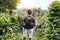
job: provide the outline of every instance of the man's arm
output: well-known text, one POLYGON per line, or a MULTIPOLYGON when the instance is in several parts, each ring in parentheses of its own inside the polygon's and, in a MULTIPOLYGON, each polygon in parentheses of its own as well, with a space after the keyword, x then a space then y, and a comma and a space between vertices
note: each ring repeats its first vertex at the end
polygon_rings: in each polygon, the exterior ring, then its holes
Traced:
POLYGON ((25 21, 26 19, 25 17, 22 23, 23 27, 24 26, 26 25, 25 21))
POLYGON ((36 26, 36 23, 34 19, 33 20, 34 26, 36 26))
POLYGON ((27 25, 26 24, 23 20, 23 26, 27 25))

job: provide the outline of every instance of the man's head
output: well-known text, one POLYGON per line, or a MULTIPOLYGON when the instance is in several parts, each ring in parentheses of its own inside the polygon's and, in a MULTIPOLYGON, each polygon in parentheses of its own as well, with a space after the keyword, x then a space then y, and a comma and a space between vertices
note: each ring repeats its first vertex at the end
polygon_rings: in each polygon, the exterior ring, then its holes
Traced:
POLYGON ((31 10, 27 10, 28 15, 31 15, 32 13, 32 11, 31 10))

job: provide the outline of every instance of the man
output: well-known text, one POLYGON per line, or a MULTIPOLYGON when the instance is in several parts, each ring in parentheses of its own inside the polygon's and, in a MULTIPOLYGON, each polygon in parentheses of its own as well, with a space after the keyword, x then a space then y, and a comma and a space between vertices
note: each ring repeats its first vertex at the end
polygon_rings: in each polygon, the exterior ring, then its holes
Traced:
POLYGON ((23 38, 24 36, 23 40, 26 40, 27 35, 29 38, 29 40, 32 40, 33 33, 34 31, 35 21, 32 15, 32 14, 31 10, 28 10, 27 13, 28 13, 27 17, 24 18, 23 25, 23 38))

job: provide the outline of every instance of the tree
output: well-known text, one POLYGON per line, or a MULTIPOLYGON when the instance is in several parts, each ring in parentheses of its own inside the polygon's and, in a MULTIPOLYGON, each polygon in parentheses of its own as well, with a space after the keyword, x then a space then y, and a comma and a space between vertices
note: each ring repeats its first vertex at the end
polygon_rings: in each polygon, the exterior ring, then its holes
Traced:
POLYGON ((4 40, 7 40, 7 37, 5 37, 6 35, 9 37, 10 36, 11 37, 12 36, 12 33, 15 33, 17 30, 18 29, 18 16, 15 14, 14 13, 12 14, 12 9, 15 9, 17 5, 17 4, 19 2, 19 0, 0 0, 0 12, 5 12, 0 14, 0 40, 3 40, 4 39, 4 40), (6 11, 9 10, 7 14, 6 11), (7 35, 7 32, 9 35, 7 35), (9 14, 9 13, 11 13, 9 14), (6 14, 5 13, 6 13, 6 14), (11 14, 11 15, 10 15, 11 14), (10 34, 9 33, 10 33, 10 34), (4 35, 4 36, 3 36, 4 35))
POLYGON ((11 10, 16 8, 17 4, 19 1, 20 0, 0 0, 0 12, 3 12, 7 10, 5 9, 7 9, 11 10))
POLYGON ((48 30, 46 30, 47 32, 46 31, 48 40, 60 40, 60 2, 58 1, 54 1, 49 5, 48 10, 47 18, 48 22, 48 30))

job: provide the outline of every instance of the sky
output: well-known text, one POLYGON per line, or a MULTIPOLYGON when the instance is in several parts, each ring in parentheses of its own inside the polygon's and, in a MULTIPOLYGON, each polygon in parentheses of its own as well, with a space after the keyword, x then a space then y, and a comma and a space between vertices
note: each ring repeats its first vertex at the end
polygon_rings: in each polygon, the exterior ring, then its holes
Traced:
POLYGON ((44 10, 48 9, 49 4, 54 0, 21 0, 17 7, 18 9, 25 8, 40 8, 44 10))

